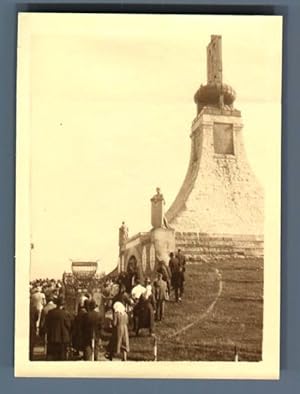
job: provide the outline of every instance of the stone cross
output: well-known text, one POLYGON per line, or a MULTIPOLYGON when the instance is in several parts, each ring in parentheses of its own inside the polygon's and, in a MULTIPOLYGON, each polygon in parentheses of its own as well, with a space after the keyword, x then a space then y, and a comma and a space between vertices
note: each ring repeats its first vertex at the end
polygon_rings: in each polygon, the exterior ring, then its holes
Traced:
POLYGON ((207 48, 207 84, 222 84, 222 37, 219 35, 211 35, 211 40, 207 48))

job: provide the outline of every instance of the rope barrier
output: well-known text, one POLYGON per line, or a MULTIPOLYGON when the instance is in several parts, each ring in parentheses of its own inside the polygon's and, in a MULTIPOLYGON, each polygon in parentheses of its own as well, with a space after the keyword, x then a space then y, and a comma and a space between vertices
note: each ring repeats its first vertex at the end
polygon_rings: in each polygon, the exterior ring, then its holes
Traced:
POLYGON ((200 315, 200 317, 195 320, 182 328, 178 330, 174 333, 170 335, 167 336, 168 339, 173 338, 184 332, 192 327, 199 322, 204 319, 211 313, 215 306, 223 290, 223 284, 222 277, 218 269, 215 269, 216 274, 219 280, 219 287, 217 295, 213 302, 210 305, 206 310, 205 312, 200 315))
MULTIPOLYGON (((218 292, 214 300, 206 310, 206 311, 201 314, 197 319, 185 326, 175 332, 175 333, 167 335, 164 339, 165 340, 171 339, 181 334, 189 329, 203 320, 211 313, 215 306, 222 293, 223 289, 223 285, 222 276, 218 269, 216 268, 215 267, 215 272, 217 277, 219 281, 219 285, 218 292)), ((154 347, 153 352, 154 356, 154 360, 157 361, 157 355, 158 343, 159 337, 155 336, 154 347)))

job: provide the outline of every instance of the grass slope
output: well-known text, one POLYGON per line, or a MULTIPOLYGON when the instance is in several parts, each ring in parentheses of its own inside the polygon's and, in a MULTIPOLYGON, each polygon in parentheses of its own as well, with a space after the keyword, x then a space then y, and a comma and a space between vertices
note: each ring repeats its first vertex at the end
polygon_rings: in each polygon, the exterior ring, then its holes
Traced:
MULTIPOLYGON (((187 266, 184 298, 182 303, 177 304, 172 300, 166 304, 165 320, 156 324, 155 333, 158 339, 158 361, 218 361, 233 361, 237 351, 240 361, 260 361, 262 356, 263 287, 263 259, 235 259, 230 261, 219 261, 214 264, 195 264, 187 266), (205 315, 207 310, 217 297, 220 286, 220 279, 222 283, 222 291, 212 310, 205 315), (179 331, 188 324, 192 325, 184 331, 179 331), (216 272, 216 268, 220 271, 221 279, 216 272), (178 335, 173 336, 178 331, 178 335)), ((148 336, 147 329, 140 337, 130 336, 131 351, 128 359, 149 361, 153 359, 153 349, 154 339, 148 336)))

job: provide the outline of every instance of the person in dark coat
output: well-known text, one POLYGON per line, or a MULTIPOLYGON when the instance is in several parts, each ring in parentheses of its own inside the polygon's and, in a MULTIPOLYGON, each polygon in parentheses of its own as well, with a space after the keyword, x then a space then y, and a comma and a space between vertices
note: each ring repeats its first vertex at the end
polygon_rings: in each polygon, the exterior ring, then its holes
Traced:
POLYGON ((175 257, 173 253, 170 253, 170 257, 169 266, 171 273, 171 283, 175 293, 175 298, 176 302, 177 302, 181 301, 180 294, 180 290, 182 285, 181 282, 182 277, 180 273, 180 266, 179 261, 177 257, 175 257))
POLYGON ((186 259, 184 255, 181 250, 182 249, 178 249, 177 256, 176 256, 179 262, 180 283, 179 294, 180 300, 183 296, 184 291, 185 273, 186 259))
POLYGON ((30 327, 29 346, 30 349, 29 354, 29 360, 32 361, 33 361, 34 357, 34 347, 37 339, 36 330, 36 326, 38 319, 38 312, 36 308, 31 305, 30 306, 30 327))
POLYGON ((54 309, 56 308, 56 304, 54 302, 53 296, 51 295, 48 297, 46 297, 47 303, 47 304, 43 309, 41 315, 40 324, 39 335, 42 337, 46 336, 45 335, 45 322, 46 316, 50 310, 54 309))
POLYGON ((72 344, 74 348, 76 351, 76 355, 79 356, 80 352, 84 352, 83 333, 83 329, 84 331, 83 325, 84 317, 87 313, 86 305, 82 306, 78 306, 78 312, 74 320, 74 322, 72 328, 72 344))
POLYGON ((56 300, 57 306, 55 309, 50 310, 46 316, 45 321, 45 328, 47 336, 47 360, 56 361, 63 361, 67 359, 67 349, 71 341, 71 317, 64 309, 64 305, 65 303, 64 298, 60 297, 56 300))
POLYGON ((155 306, 154 299, 152 295, 152 293, 147 299, 145 294, 142 294, 140 297, 138 302, 135 308, 136 320, 136 328, 135 326, 136 336, 140 335, 139 334, 139 330, 143 328, 145 328, 149 329, 149 335, 152 335, 153 331, 154 323, 154 314, 155 306))
POLYGON ((96 310, 97 305, 93 299, 88 302, 88 311, 83 317, 82 328, 83 332, 84 361, 92 361, 93 350, 94 352, 94 360, 96 361, 98 360, 98 356, 100 345, 102 329, 104 320, 104 316, 100 312, 96 310))
POLYGON ((126 284, 126 291, 127 293, 131 293, 132 289, 135 285, 137 281, 143 281, 143 273, 141 268, 136 262, 136 261, 130 259, 128 263, 126 275, 127 276, 125 286, 126 284))

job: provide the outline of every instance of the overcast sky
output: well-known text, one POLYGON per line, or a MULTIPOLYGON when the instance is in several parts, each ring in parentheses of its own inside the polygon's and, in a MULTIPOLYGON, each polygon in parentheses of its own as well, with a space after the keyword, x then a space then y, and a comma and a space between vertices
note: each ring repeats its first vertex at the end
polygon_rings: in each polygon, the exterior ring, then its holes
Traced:
POLYGON ((34 248, 32 252, 31 277, 61 277, 63 270, 70 271, 70 259, 100 261, 100 270, 110 271, 118 262, 118 229, 122 221, 126 221, 131 235, 150 229, 150 200, 157 186, 161 187, 168 208, 179 190, 187 169, 190 151, 190 127, 197 110, 192 98, 200 84, 206 82, 206 47, 212 34, 221 34, 223 47, 223 81, 232 85, 237 93, 236 108, 242 111, 246 152, 252 167, 263 186, 268 189, 268 174, 273 168, 267 153, 272 147, 273 141, 280 139, 281 55, 281 21, 276 17, 128 15, 99 15, 37 14, 30 17, 31 35, 30 65, 31 79, 31 119, 32 153, 31 157, 32 213, 31 231, 34 248))

